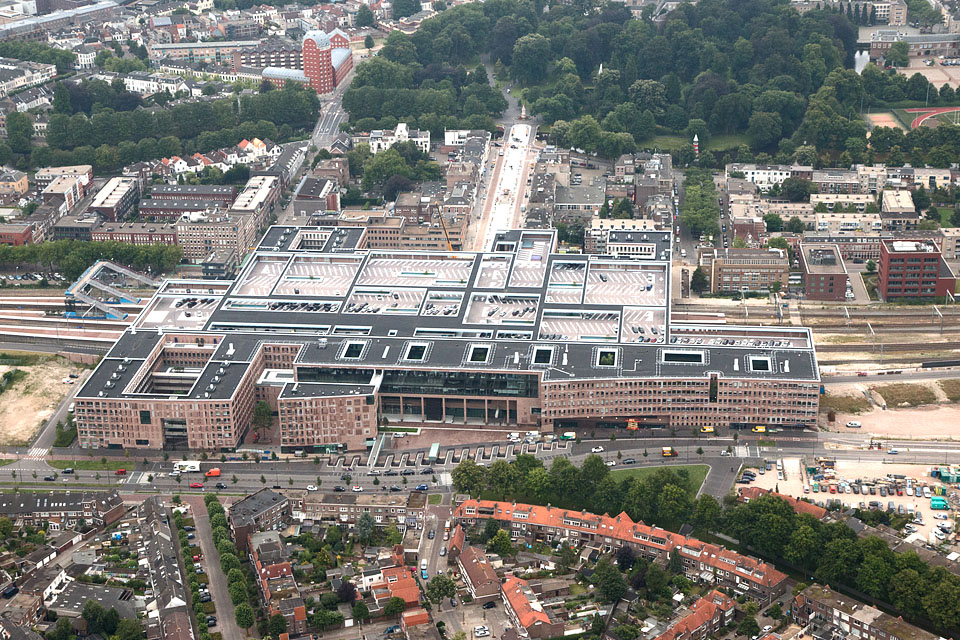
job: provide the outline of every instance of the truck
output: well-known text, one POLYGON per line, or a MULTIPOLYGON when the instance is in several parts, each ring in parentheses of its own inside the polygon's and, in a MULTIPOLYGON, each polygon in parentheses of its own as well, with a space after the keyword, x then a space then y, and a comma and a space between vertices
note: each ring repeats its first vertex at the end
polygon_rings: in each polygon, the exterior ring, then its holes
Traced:
POLYGON ((205 473, 206 478, 207 477, 218 477, 222 474, 220 468, 213 468, 209 470, 205 473))
POLYGON ((179 473, 200 472, 200 461, 181 461, 174 463, 174 471, 179 473))
POLYGON ((662 457, 676 457, 680 454, 671 447, 662 447, 662 457))

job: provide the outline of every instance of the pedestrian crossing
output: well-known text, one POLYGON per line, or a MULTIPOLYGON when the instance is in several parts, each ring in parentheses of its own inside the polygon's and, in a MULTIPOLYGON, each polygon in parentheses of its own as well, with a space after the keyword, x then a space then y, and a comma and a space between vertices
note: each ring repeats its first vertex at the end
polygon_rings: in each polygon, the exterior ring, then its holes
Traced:
POLYGON ((32 447, 28 452, 23 458, 29 460, 43 460, 50 452, 50 448, 38 447, 32 447))

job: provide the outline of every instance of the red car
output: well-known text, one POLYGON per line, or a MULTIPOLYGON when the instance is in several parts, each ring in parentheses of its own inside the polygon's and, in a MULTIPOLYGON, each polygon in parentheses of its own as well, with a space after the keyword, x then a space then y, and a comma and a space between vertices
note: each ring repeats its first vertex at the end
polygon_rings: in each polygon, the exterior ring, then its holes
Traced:
POLYGON ((203 488, 203 484, 199 482, 193 482, 189 484, 190 488, 203 488))

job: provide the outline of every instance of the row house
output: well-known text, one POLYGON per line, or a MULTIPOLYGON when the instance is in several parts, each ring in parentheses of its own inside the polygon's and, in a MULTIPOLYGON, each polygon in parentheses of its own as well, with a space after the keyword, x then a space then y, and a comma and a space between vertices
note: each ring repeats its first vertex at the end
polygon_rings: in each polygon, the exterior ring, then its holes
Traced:
POLYGON ((29 526, 38 526, 42 523, 49 523, 49 531, 60 531, 67 528, 76 528, 81 521, 99 526, 107 526, 118 520, 125 511, 122 499, 117 492, 53 492, 47 493, 25 492, 0 496, 0 515, 29 526))
POLYGON ((664 632, 657 636, 654 640, 701 640, 705 638, 715 636, 721 628, 729 625, 733 622, 735 613, 735 600, 718 590, 714 590, 695 602, 686 614, 664 632))
POLYGON ((516 538, 554 542, 566 537, 571 544, 598 547, 605 553, 628 545, 635 553, 653 561, 666 561, 674 552, 681 556, 686 574, 692 579, 733 588, 762 602, 767 602, 783 593, 787 576, 768 564, 725 548, 639 522, 635 524, 625 512, 614 517, 545 506, 471 499, 464 502, 455 510, 456 520, 474 525, 494 518, 516 538))

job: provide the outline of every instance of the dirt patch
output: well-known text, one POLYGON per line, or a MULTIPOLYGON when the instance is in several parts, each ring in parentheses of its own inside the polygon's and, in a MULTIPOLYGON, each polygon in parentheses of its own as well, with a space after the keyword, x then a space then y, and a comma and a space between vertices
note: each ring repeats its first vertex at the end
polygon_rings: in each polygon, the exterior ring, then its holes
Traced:
POLYGON ((907 130, 891 111, 878 113, 868 114, 867 117, 871 125, 878 127, 900 128, 905 131, 907 130))
POLYGON ((820 397, 820 410, 823 412, 834 411, 838 413, 858 414, 868 410, 872 404, 860 392, 855 395, 841 395, 825 394, 820 397))
POLYGON ((860 414, 844 413, 837 413, 837 423, 841 428, 833 430, 843 433, 855 433, 859 435, 886 436, 904 440, 919 439, 956 440, 960 439, 956 425, 960 423, 960 405, 938 405, 934 404, 912 408, 883 410, 876 408, 860 414), (850 420, 862 421, 862 429, 852 430, 841 426, 850 420))
POLYGON ((955 402, 960 401, 960 379, 948 379, 944 380, 939 380, 938 384, 940 388, 950 401, 955 402))
POLYGON ((937 397, 933 390, 924 385, 918 384, 898 383, 878 386, 873 389, 882 396, 886 403, 888 408, 901 407, 914 407, 922 405, 936 403, 937 397))
POLYGON ((0 445, 14 445, 27 443, 42 425, 52 414, 72 386, 62 381, 71 373, 79 373, 82 369, 62 359, 52 358, 34 365, 17 367, 0 365, 0 375, 15 368, 27 373, 24 377, 4 392, 0 398, 0 445))

